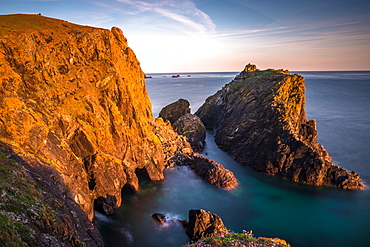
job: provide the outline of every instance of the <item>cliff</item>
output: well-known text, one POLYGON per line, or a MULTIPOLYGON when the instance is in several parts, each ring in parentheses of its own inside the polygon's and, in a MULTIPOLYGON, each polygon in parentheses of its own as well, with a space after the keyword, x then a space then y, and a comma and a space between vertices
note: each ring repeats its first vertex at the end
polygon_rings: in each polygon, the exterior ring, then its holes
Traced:
POLYGON ((71 200, 81 207, 91 221, 93 217, 94 202, 112 209, 121 205, 121 189, 125 186, 138 190, 138 173, 144 174, 151 180, 163 180, 164 158, 162 143, 153 131, 151 105, 146 88, 143 73, 133 51, 129 47, 121 30, 115 27, 109 30, 76 25, 63 21, 36 15, 8 15, 0 17, 0 142, 11 149, 17 156, 35 158, 26 164, 35 168, 39 162, 51 172, 40 173, 40 179, 56 173, 68 193, 64 193, 71 200))
POLYGON ((215 130, 215 141, 219 147, 233 155, 237 162, 247 165, 258 171, 277 176, 290 180, 317 186, 325 185, 348 189, 357 189, 363 187, 359 175, 354 172, 348 172, 343 169, 332 164, 331 158, 323 146, 317 142, 316 121, 308 120, 305 113, 304 78, 298 74, 290 75, 289 71, 271 69, 263 71, 258 70, 255 65, 248 64, 244 70, 214 95, 209 97, 195 114, 199 116, 207 128, 215 130))

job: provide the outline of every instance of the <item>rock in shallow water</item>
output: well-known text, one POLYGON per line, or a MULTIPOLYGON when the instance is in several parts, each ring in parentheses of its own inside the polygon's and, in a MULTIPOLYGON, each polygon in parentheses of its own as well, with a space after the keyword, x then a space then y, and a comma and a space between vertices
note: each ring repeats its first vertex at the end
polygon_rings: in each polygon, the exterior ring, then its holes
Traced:
POLYGON ((189 237, 193 240, 198 240, 202 238, 212 237, 223 234, 228 232, 228 231, 223 222, 221 218, 217 215, 205 210, 201 209, 193 209, 189 211, 189 222, 186 231, 189 237))
POLYGON ((233 172, 230 171, 220 164, 199 154, 195 154, 191 155, 184 155, 178 156, 177 161, 177 165, 186 165, 190 167, 193 171, 201 177, 208 183, 224 189, 231 189, 237 186, 238 182, 233 172))

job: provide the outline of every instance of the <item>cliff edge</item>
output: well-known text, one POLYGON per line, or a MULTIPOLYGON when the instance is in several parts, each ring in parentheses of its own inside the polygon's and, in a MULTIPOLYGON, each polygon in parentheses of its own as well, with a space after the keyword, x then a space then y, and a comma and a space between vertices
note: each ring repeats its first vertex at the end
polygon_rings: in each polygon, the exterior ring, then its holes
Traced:
POLYGON ((195 114, 199 116, 207 128, 215 130, 215 141, 220 148, 232 154, 237 162, 247 165, 256 170, 297 182, 318 186, 325 185, 348 189, 358 189, 364 187, 358 174, 354 172, 349 172, 332 164, 330 155, 317 141, 316 120, 308 120, 305 111, 304 78, 298 74, 291 75, 289 71, 272 69, 261 71, 254 65, 248 64, 242 72, 232 81, 215 94, 209 97, 195 114))
MULTIPOLYGON (((36 162, 47 166, 49 170, 57 173, 61 182, 66 188, 66 197, 78 204, 91 222, 93 217, 94 201, 101 205, 115 208, 121 205, 121 190, 125 185, 137 191, 139 185, 137 173, 145 174, 151 180, 163 180, 164 158, 162 143, 154 133, 152 123, 151 103, 147 92, 143 73, 133 51, 129 48, 125 37, 119 28, 114 27, 110 30, 82 26, 38 15, 0 15, 0 142, 10 148, 18 157, 33 157, 38 162, 32 160, 27 164, 36 168, 36 162)), ((44 178, 40 171, 40 179, 44 178)))

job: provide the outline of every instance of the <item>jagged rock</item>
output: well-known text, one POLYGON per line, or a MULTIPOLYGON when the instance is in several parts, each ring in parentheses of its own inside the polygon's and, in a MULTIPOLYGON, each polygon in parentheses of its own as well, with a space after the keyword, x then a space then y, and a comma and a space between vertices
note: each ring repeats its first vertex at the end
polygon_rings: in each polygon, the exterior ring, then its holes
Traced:
POLYGON ((238 182, 234 174, 229 170, 225 168, 220 164, 199 154, 195 154, 191 155, 182 155, 177 157, 177 165, 186 165, 190 167, 193 171, 201 177, 208 183, 224 189, 231 189, 237 186, 238 182))
POLYGON ((188 224, 188 221, 181 219, 174 218, 170 218, 163 214, 159 213, 155 213, 153 214, 152 215, 152 219, 156 222, 162 225, 164 225, 174 223, 176 224, 177 223, 181 224, 184 228, 186 228, 188 224))
POLYGON ((187 141, 191 144, 192 148, 196 150, 201 150, 204 146, 205 139, 206 135, 206 129, 199 117, 194 115, 195 114, 190 114, 189 102, 184 99, 179 99, 179 100, 168 105, 164 107, 161 111, 159 115, 164 121, 170 121, 175 131, 179 134, 187 137, 187 141))
POLYGON ((115 27, 111 30, 81 26, 63 21, 36 15, 7 15, 0 18, 0 136, 3 141, 14 144, 26 155, 34 155, 56 169, 61 175, 70 192, 70 196, 87 214, 92 221, 94 200, 109 195, 116 197, 116 207, 121 205, 121 190, 127 183, 134 188, 138 187, 136 169, 144 170, 151 180, 162 180, 164 168, 162 145, 153 132, 151 124, 153 120, 150 101, 145 85, 144 75, 133 51, 128 47, 127 42, 120 29, 115 27), (19 23, 13 28, 10 23, 19 23))
POLYGON ((214 161, 194 152, 190 145, 186 140, 185 136, 180 135, 175 132, 169 122, 164 122, 162 118, 158 118, 152 123, 154 132, 163 146, 164 158, 166 167, 172 167, 176 165, 182 166, 187 165, 196 173, 206 181, 206 182, 221 188, 228 189, 235 187, 238 183, 233 173, 229 170, 225 168, 220 164, 214 161))
POLYGON ((168 105, 163 108, 162 109, 159 114, 159 117, 163 119, 164 121, 168 121, 167 120, 171 122, 171 124, 175 123, 180 117, 188 113, 190 113, 191 109, 189 108, 190 104, 187 100, 183 99, 179 99, 179 100, 168 105))
POLYGON ((18 153, 18 148, 0 141, 0 186, 1 190, 0 211, 0 246, 104 246, 102 238, 99 232, 89 220, 85 213, 68 195, 70 192, 64 183, 60 173, 56 169, 34 157, 24 155, 22 152, 18 153))
POLYGON ((162 143, 163 150, 164 156, 164 162, 166 167, 173 167, 177 163, 176 159, 178 154, 182 154, 189 155, 193 154, 193 150, 190 145, 186 140, 186 137, 178 134, 174 131, 170 122, 164 122, 162 118, 158 118, 152 123, 153 131, 158 139, 158 141, 162 143))
POLYGON ((159 213, 155 213, 153 214, 152 215, 152 219, 161 224, 165 224, 166 222, 166 216, 163 214, 159 213))
POLYGON ((242 72, 242 73, 247 72, 252 72, 260 70, 256 68, 258 67, 257 66, 253 64, 249 63, 245 66, 245 67, 243 71, 242 72))
POLYGON ((187 227, 186 232, 191 239, 195 241, 203 238, 212 237, 226 233, 229 233, 223 222, 221 218, 217 215, 202 209, 193 209, 189 211, 189 222, 187 227))
POLYGON ((111 195, 106 195, 108 196, 104 197, 101 196, 96 199, 94 203, 94 208, 98 211, 106 215, 112 214, 117 208, 117 198, 111 195))
POLYGON ((271 69, 263 71, 257 70, 249 64, 247 69, 241 72, 233 81, 226 85, 214 95, 209 97, 195 114, 199 116, 207 128, 215 130, 215 141, 219 147, 233 155, 238 163, 247 165, 256 170, 298 182, 319 186, 324 185, 333 186, 348 189, 356 189, 364 187, 357 173, 353 172, 349 173, 342 168, 336 166, 331 163, 331 158, 323 146, 317 143, 316 121, 308 120, 305 113, 304 78, 298 74, 290 75, 289 71, 271 69))
POLYGON ((186 136, 188 142, 189 142, 193 149, 198 150, 199 150, 203 149, 206 136, 206 129, 199 117, 193 114, 188 113, 180 117, 173 125, 174 130, 179 134, 185 136, 186 136))

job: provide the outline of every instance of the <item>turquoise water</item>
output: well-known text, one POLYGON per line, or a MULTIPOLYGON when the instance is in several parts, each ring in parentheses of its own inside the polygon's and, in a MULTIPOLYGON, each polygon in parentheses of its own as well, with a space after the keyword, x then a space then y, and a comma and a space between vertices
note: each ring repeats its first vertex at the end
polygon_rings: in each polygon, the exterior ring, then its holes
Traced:
MULTIPOLYGON (((166 180, 159 182, 141 181, 141 190, 137 193, 126 192, 123 197, 123 206, 110 216, 96 215, 96 222, 103 235, 107 246, 183 246, 188 240, 181 225, 174 223, 161 227, 152 222, 150 215, 158 211, 174 218, 187 219, 188 209, 201 208, 214 212, 222 217, 226 226, 232 231, 252 230, 256 236, 277 237, 285 239, 294 246, 369 246, 370 226, 370 190, 354 191, 344 191, 334 188, 314 187, 287 182, 255 172, 234 162, 232 158, 217 148, 213 141, 213 133, 208 131, 204 154, 222 164, 234 172, 240 184, 236 189, 226 191, 207 184, 186 167, 171 168, 165 172, 166 180)), ((365 183, 370 184, 370 165, 367 158, 370 146, 370 72, 300 72, 306 79, 306 109, 309 119, 316 119, 319 135, 319 142, 324 145, 336 164, 359 173, 365 183)), ((172 78, 167 74, 154 74, 152 79, 147 79, 147 86, 153 105, 153 113, 155 117, 163 106, 180 98, 189 99, 193 113, 202 104, 205 98, 219 90, 224 84, 230 82, 237 73, 196 73, 188 77, 172 78)))

